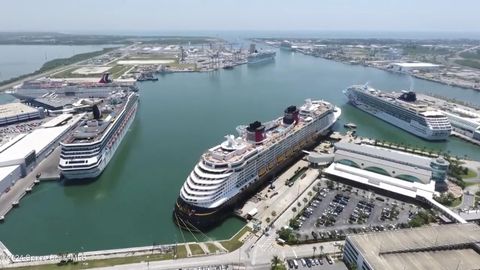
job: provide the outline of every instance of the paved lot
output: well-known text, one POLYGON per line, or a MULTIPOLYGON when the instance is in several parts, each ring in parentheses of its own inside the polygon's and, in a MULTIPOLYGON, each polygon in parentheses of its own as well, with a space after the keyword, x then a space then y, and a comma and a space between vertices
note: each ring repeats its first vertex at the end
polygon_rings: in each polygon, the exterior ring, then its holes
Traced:
POLYGON ((300 217, 299 221, 303 223, 297 231, 304 237, 313 238, 315 233, 322 238, 327 236, 327 232, 332 233, 336 231, 342 234, 353 232, 352 229, 365 229, 370 228, 382 230, 396 224, 408 222, 410 213, 417 211, 417 206, 359 189, 350 187, 345 185, 341 185, 339 190, 330 190, 322 183, 323 187, 316 197, 316 201, 312 200, 310 204, 311 216, 300 217), (399 215, 392 214, 394 208, 399 215))
MULTIPOLYGON (((316 258, 314 262, 310 259, 310 264, 305 264, 305 266, 302 262, 302 258, 295 259, 296 263, 297 261, 298 267, 292 266, 294 267, 290 267, 287 263, 287 268, 289 269, 308 270, 312 269, 313 270, 324 270, 322 269, 329 270, 347 270, 347 268, 345 264, 341 261, 334 260, 332 264, 329 264, 325 258, 322 259, 316 258)), ((304 258, 304 262, 306 263, 307 258, 304 258)))

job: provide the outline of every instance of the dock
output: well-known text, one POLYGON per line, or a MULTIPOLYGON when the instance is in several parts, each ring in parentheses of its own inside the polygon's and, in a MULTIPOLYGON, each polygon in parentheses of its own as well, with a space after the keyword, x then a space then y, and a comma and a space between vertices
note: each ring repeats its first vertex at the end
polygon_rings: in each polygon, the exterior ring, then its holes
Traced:
POLYGON ((452 131, 451 134, 451 136, 459 138, 470 143, 474 144, 478 146, 480 146, 480 141, 473 139, 473 138, 462 134, 454 131, 452 131))
POLYGON ((259 192, 245 203, 242 208, 235 211, 235 214, 246 220, 249 213, 255 213, 253 217, 265 224, 268 217, 272 222, 286 210, 298 197, 305 189, 309 187, 314 180, 318 177, 319 173, 318 169, 309 168, 309 163, 303 159, 297 162, 277 178, 276 180, 259 192), (302 170, 302 176, 298 177, 292 186, 286 185, 287 180, 293 177, 299 168, 306 168, 306 170, 302 170), (257 209, 256 211, 252 212, 253 209, 257 209))
POLYGON ((42 161, 25 177, 20 179, 12 186, 8 192, 1 195, 0 198, 0 222, 5 220, 8 213, 15 207, 19 207, 21 204, 21 199, 25 196, 33 191, 35 185, 43 181, 59 180, 60 176, 58 169, 58 165, 61 148, 57 147, 52 153, 42 161), (36 178, 38 174, 40 177, 36 178))

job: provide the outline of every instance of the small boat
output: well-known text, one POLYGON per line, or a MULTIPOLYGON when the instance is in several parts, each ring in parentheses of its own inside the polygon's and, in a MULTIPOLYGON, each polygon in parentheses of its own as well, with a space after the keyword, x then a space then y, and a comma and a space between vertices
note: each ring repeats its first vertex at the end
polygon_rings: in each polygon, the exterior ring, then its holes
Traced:
POLYGON ((230 64, 228 64, 224 66, 223 69, 230 70, 234 68, 234 66, 230 64))
POLYGON ((149 74, 142 74, 139 78, 138 76, 137 81, 141 82, 144 81, 158 81, 158 78, 154 77, 152 74, 148 73, 149 74))
POLYGON ((343 127, 353 129, 357 128, 357 125, 353 123, 348 123, 343 125, 345 126, 343 127))

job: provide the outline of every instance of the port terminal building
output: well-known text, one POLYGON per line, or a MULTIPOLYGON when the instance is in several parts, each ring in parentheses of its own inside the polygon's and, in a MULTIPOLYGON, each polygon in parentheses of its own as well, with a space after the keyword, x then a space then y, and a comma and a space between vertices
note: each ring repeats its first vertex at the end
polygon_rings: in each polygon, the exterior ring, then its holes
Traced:
POLYGON ((452 111, 442 110, 442 111, 448 118, 453 128, 453 130, 462 134, 470 137, 476 140, 480 141, 480 115, 476 114, 476 113, 456 108, 452 111))
POLYGON ((390 149, 378 147, 366 144, 360 144, 339 142, 334 145, 335 153, 334 161, 332 171, 339 165, 338 169, 355 174, 364 175, 365 173, 359 173, 359 171, 363 171, 372 173, 383 176, 387 179, 392 179, 399 182, 417 183, 421 185, 427 185, 444 182, 446 178, 449 165, 447 161, 442 158, 430 158, 412 154, 390 149))
POLYGON ((372 190, 376 192, 381 192, 393 197, 398 197, 405 200, 434 208, 441 212, 445 218, 451 222, 466 223, 465 219, 450 209, 437 202, 434 198, 438 190, 443 190, 446 186, 445 182, 449 166, 448 162, 442 158, 429 158, 371 145, 339 142, 334 145, 335 150, 334 162, 327 168, 322 171, 329 177, 336 180, 343 181, 372 190))
POLYGON ((438 70, 441 66, 436 64, 420 62, 408 63, 410 62, 399 62, 397 63, 393 63, 389 65, 389 69, 393 71, 404 73, 413 73, 417 71, 434 71, 438 70))
POLYGON ((67 135, 72 129, 78 125, 84 114, 73 115, 71 114, 64 114, 52 119, 30 133, 18 135, 8 142, 0 146, 0 194, 6 192, 19 179, 26 176, 33 168, 52 152, 59 145, 59 141, 67 135))
POLYGON ((466 223, 464 224, 453 224, 437 226, 429 226, 418 228, 363 234, 349 235, 346 239, 343 252, 343 258, 347 265, 356 265, 356 269, 369 270, 393 270, 416 269, 420 270, 441 269, 456 269, 460 270, 469 269, 479 269, 480 265, 480 227, 472 223, 466 223))
POLYGON ((8 125, 35 119, 41 118, 45 117, 43 108, 34 108, 26 105, 22 103, 9 103, 7 104, 0 105, 0 125, 8 125))

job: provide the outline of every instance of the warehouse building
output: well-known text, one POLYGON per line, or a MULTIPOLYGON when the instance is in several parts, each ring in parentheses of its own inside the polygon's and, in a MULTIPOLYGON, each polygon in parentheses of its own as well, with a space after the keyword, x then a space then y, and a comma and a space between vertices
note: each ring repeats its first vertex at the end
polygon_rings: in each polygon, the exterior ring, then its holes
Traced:
POLYGON ((61 115, 51 120, 28 134, 21 134, 0 147, 0 193, 3 193, 19 179, 25 176, 40 162, 52 152, 59 145, 59 141, 65 136, 79 123, 84 114, 78 115, 61 115))
POLYGON ((392 70, 398 72, 405 73, 409 73, 419 71, 434 71, 438 70, 441 66, 436 64, 419 62, 411 63, 402 62, 398 63, 393 63, 388 67, 392 70))
POLYGON ((43 118, 44 114, 43 109, 37 109, 26 105, 21 103, 9 103, 7 104, 0 105, 0 125, 7 125, 34 119, 43 118))
POLYGON ((475 224, 469 223, 455 224, 437 226, 430 226, 419 228, 363 234, 349 235, 346 239, 343 254, 344 260, 347 265, 356 265, 356 269, 367 270, 395 270, 416 269, 420 270, 441 269, 454 269, 458 270, 475 269, 479 269, 480 265, 480 227, 475 224))

